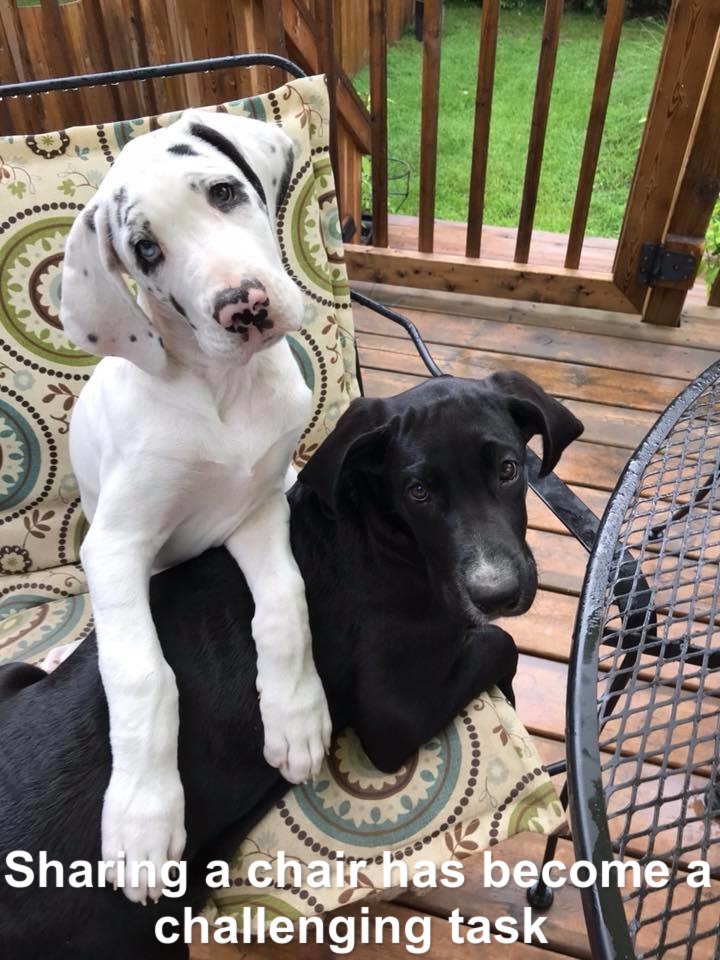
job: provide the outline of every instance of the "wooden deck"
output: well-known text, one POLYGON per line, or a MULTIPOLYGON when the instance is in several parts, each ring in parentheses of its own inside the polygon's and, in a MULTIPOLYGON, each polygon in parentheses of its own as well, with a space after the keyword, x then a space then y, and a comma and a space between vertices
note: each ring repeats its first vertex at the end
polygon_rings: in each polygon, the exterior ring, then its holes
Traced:
MULTIPOLYGON (((365 285, 363 291, 387 303, 398 305, 415 322, 440 366, 449 373, 480 378, 498 369, 511 368, 527 373, 564 402, 585 422, 585 434, 565 455, 557 473, 596 511, 601 511, 628 456, 667 403, 691 379, 717 358, 720 345, 720 311, 701 305, 699 296, 692 297, 681 328, 676 330, 642 325, 638 319, 606 313, 365 285)), ((529 540, 538 562, 541 586, 531 612, 508 623, 522 653, 516 687, 519 715, 532 734, 545 763, 564 757, 566 672, 577 600, 587 555, 531 494, 529 540)), ((457 906, 465 916, 523 915, 525 892, 511 887, 493 892, 482 889, 479 863, 466 865, 466 882, 459 891, 434 891, 421 899, 405 896, 393 904, 373 907, 375 913, 408 916, 413 910, 433 915, 433 946, 428 956, 450 960, 465 960, 482 948, 484 960, 553 960, 590 957, 578 891, 567 886, 559 890, 543 929, 550 943, 544 948, 530 945, 454 946, 444 919, 457 906)), ((366 395, 389 395, 413 385, 426 373, 403 331, 367 311, 356 309, 355 316, 366 395)), ((194 960, 220 960, 224 958, 318 960, 334 956, 327 947, 289 946, 201 949, 193 955, 194 960)), ((522 834, 497 848, 508 863, 521 859, 541 860, 544 844, 542 837, 522 834)), ((358 946, 352 956, 360 960, 400 960, 409 956, 403 945, 358 946)), ((567 835, 560 841, 557 858, 572 862, 572 844, 567 835)), ((696 957, 709 956, 706 949, 697 949, 696 957)))

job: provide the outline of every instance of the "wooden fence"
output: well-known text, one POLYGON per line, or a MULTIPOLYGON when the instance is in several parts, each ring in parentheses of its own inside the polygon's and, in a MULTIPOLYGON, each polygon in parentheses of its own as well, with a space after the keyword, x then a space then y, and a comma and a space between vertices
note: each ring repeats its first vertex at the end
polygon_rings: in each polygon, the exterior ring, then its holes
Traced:
MULTIPOLYGON (((0 0, 0 44, 3 50, 1 82, 47 78, 60 75, 174 60, 265 50, 287 15, 280 0, 0 0)), ((331 22, 335 55, 342 70, 350 76, 367 63, 369 43, 368 26, 368 0, 331 0, 331 22)), ((390 43, 399 38, 414 15, 415 0, 386 0, 387 35, 390 43)), ((326 0, 299 0, 319 25, 325 16, 326 0)))
MULTIPOLYGON (((704 238, 720 184, 720 0, 675 0, 668 21, 662 54, 612 272, 582 271, 579 267, 625 8, 624 0, 608 0, 564 265, 528 264, 558 46, 562 30, 563 0, 546 0, 514 258, 512 263, 482 258, 482 242, 486 177, 497 41, 502 25, 500 0, 484 0, 477 22, 480 35, 474 129, 472 140, 465 257, 434 253, 435 201, 442 18, 442 0, 424 0, 424 16, 418 240, 417 251, 388 249, 386 47, 379 27, 370 54, 373 220, 373 247, 348 246, 346 253, 352 275, 359 279, 642 314, 644 320, 665 325, 677 325, 688 288, 692 285, 700 262, 704 238)), ((380 25, 385 7, 384 0, 370 0, 371 15, 380 25)), ((720 304, 720 279, 711 294, 711 303, 720 304)))
MULTIPOLYGON (((333 0, 334 46, 338 62, 345 72, 352 76, 368 62, 369 52, 368 12, 369 0, 333 0)), ((386 11, 386 32, 388 41, 392 43, 401 36, 414 14, 415 0, 388 0, 386 11)), ((317 19, 321 17, 324 0, 307 0, 308 7, 317 19)))
MULTIPOLYGON (((337 170, 340 210, 360 223, 361 157, 370 151, 369 114, 347 78, 366 62, 368 47, 368 0, 61 0, 0 0, 0 80, 4 83, 249 52, 274 52, 290 56, 309 72, 327 72, 337 121, 334 127, 333 156, 337 170)), ((4 134, 37 132, 110 119, 123 119, 236 98, 277 86, 287 78, 279 71, 258 68, 248 71, 222 71, 0 102, 0 131, 4 134)), ((397 39, 412 18, 415 0, 387 0, 388 40, 397 39)))

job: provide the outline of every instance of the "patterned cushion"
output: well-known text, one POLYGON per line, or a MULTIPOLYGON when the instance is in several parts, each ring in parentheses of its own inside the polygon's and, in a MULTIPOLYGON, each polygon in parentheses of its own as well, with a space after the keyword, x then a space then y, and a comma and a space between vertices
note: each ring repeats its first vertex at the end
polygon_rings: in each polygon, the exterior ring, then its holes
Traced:
MULTIPOLYGON (((87 634, 93 628, 85 581, 77 559, 86 527, 69 461, 67 434, 72 405, 97 360, 70 344, 57 321, 63 245, 72 221, 93 194, 112 160, 127 141, 178 117, 174 114, 0 140, 0 556, 0 659, 40 660, 50 648, 87 634)), ((561 810, 529 737, 504 699, 495 692, 477 700, 403 770, 389 777, 373 769, 350 733, 340 736, 318 781, 291 791, 244 842, 233 865, 233 889, 214 893, 214 909, 229 912, 249 901, 294 917, 301 911, 316 912, 379 890, 378 862, 387 847, 399 858, 442 859, 467 853, 525 828, 546 832, 561 823, 561 810), (336 850, 370 861, 361 890, 249 892, 246 869, 254 857, 271 857, 278 848, 293 856, 333 859, 336 850)), ((278 232, 285 265, 305 294, 304 330, 292 338, 292 347, 314 396, 313 414, 295 452, 298 465, 304 464, 358 391, 352 318, 328 145, 328 102, 324 77, 292 81, 275 92, 213 108, 281 124, 295 144, 295 165, 287 199, 279 215, 278 232)))
POLYGON ((395 891, 385 889, 382 864, 385 851, 406 864, 411 878, 415 862, 431 860, 436 866, 449 859, 461 860, 523 830, 549 834, 564 822, 561 805, 535 751, 531 738, 503 696, 495 689, 473 701, 444 731, 424 746, 413 760, 394 774, 383 774, 373 768, 352 732, 345 732, 334 742, 330 757, 316 782, 293 788, 245 839, 231 865, 232 888, 213 892, 207 916, 234 916, 242 927, 243 908, 265 907, 266 923, 279 914, 295 919, 302 914, 313 915, 370 897, 380 899, 395 891), (347 885, 326 889, 270 886, 261 890, 249 885, 249 866, 258 859, 270 866, 258 876, 271 876, 278 849, 301 863, 324 860, 332 863, 341 850, 346 861, 365 860, 358 887, 347 885))

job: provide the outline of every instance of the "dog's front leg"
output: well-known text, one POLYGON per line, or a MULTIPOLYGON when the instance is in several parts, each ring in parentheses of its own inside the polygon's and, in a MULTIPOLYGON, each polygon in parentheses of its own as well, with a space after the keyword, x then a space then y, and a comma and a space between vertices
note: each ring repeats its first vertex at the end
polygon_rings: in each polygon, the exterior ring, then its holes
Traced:
POLYGON ((504 695, 512 697, 512 680, 517 669, 518 653, 513 638, 494 623, 468 630, 463 641, 456 645, 455 654, 450 658, 440 642, 421 643, 420 635, 414 638, 415 660, 408 659, 404 667, 396 659, 376 661, 363 666, 358 679, 359 712, 354 726, 371 761, 382 771, 392 772, 400 768, 419 747, 445 727, 471 700, 494 685, 499 686, 504 695))
POLYGON ((140 902, 160 897, 162 866, 169 860, 179 860, 185 847, 184 797, 178 769, 178 695, 174 674, 164 659, 149 609, 149 577, 159 544, 146 534, 133 537, 121 534, 117 504, 108 510, 101 500, 80 554, 88 580, 96 628, 99 666, 109 710, 112 773, 104 800, 102 819, 102 859, 116 861, 123 852, 128 865, 148 861, 154 866, 155 880, 143 869, 137 886, 133 887, 128 877, 123 890, 129 899, 140 902))
POLYGON ((294 783, 302 782, 319 771, 323 757, 330 744, 331 722, 323 688, 314 664, 304 585, 290 548, 289 509, 285 495, 279 492, 255 511, 227 540, 227 547, 243 571, 253 596, 255 607, 252 629, 257 650, 258 688, 265 741, 265 758, 270 765, 278 768, 286 779, 294 783))

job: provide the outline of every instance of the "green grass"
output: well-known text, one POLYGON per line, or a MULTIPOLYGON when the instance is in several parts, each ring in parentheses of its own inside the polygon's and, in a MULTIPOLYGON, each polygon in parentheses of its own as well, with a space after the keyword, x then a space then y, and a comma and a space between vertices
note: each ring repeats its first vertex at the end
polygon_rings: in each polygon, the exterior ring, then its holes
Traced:
MULTIPOLYGON (((501 11, 488 165, 485 224, 517 226, 520 205, 541 34, 542 14, 538 7, 501 11)), ((603 22, 587 14, 566 13, 563 18, 535 223, 537 229, 567 232, 569 228, 591 98, 603 22)), ((590 236, 618 236, 660 51, 664 25, 648 20, 634 20, 624 25, 587 231, 590 236)), ((479 7, 476 3, 447 4, 443 34, 436 216, 443 219, 466 221, 479 27, 479 7)), ((406 161, 411 167, 410 195, 398 212, 416 214, 418 201, 421 46, 408 34, 390 49, 388 61, 389 154, 406 161)), ((367 68, 354 79, 359 93, 367 95, 367 68)))

